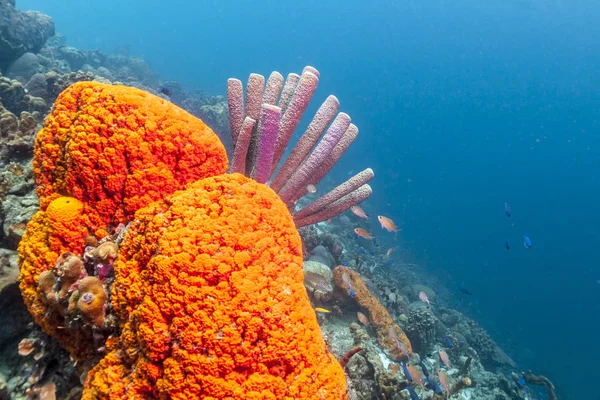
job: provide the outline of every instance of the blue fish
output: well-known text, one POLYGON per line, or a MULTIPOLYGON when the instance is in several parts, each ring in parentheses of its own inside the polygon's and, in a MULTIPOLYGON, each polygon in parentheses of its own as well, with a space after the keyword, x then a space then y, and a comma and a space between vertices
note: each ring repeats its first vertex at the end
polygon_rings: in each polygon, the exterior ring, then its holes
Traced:
POLYGON ((421 367, 423 373, 426 379, 427 378, 429 377, 429 372, 424 362, 423 363, 423 359, 420 359, 419 364, 421 367))
POLYGON ((407 368, 405 363, 401 362, 403 363, 400 363, 401 367, 406 378, 409 382, 413 382, 413 379, 410 373, 407 368))
POLYGON ((509 207, 508 203, 505 203, 505 212, 507 216, 507 217, 511 217, 511 213, 512 214, 510 206, 509 207))
POLYGON ((349 292, 351 297, 354 298, 356 294, 353 288, 351 287, 353 286, 349 286, 349 292))
POLYGON ((411 400, 420 400, 417 394, 411 386, 410 385, 405 388, 409 391, 411 398, 411 400))
POLYGON ((511 248, 509 240, 505 240, 505 244, 506 250, 510 250, 510 246, 511 248))
POLYGON ((447 346, 447 347, 452 348, 453 348, 453 343, 449 337, 445 335, 444 334, 443 338, 447 346))
POLYGON ((531 239, 527 236, 523 236, 524 243, 524 247, 527 248, 531 248, 532 246, 531 239))
POLYGON ((432 390, 436 393, 443 393, 443 391, 441 387, 434 381, 426 377, 425 380, 425 387, 426 387, 432 390))
POLYGON ((359 246, 359 253, 361 253, 365 255, 367 254, 366 250, 361 246, 360 248, 359 246))

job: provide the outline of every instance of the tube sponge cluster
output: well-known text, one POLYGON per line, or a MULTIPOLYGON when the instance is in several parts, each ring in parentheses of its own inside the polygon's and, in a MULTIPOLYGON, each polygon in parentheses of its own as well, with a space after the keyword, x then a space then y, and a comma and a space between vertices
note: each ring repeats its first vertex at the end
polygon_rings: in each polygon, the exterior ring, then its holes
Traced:
POLYGON ((319 326, 303 285, 301 241, 286 206, 272 190, 238 173, 200 180, 182 191, 138 211, 120 249, 115 268, 116 283, 113 287, 113 307, 121 312, 122 339, 88 376, 84 398, 122 398, 126 393, 129 398, 145 397, 178 399, 201 398, 272 399, 345 399, 345 376, 339 364, 328 352, 322 339, 319 326))
MULTIPOLYGON (((274 190, 287 205, 290 210, 294 209, 298 200, 307 194, 307 186, 318 184, 340 159, 358 135, 358 128, 352 123, 349 115, 339 111, 340 104, 337 98, 331 94, 322 104, 304 133, 284 161, 283 156, 292 136, 316 90, 319 80, 319 72, 311 66, 306 66, 300 75, 290 73, 285 81, 279 72, 273 71, 266 83, 263 75, 250 73, 246 87, 245 104, 242 81, 234 78, 228 79, 227 92, 230 120, 230 126, 234 148, 234 157, 230 171, 243 173, 264 184, 271 180, 269 187, 274 190)), ((318 200, 318 208, 314 203, 302 209, 300 216, 294 215, 296 226, 300 227, 324 221, 343 212, 368 198, 372 191, 367 183, 373 176, 373 170, 367 169, 334 189, 318 200)))
POLYGON ((199 179, 224 173, 227 168, 227 157, 224 147, 212 130, 201 121, 166 100, 135 88, 91 82, 79 82, 66 89, 58 98, 51 113, 36 138, 34 158, 34 171, 42 210, 59 194, 67 194, 78 199, 94 210, 102 223, 115 225, 131 218, 135 211, 155 200, 159 200, 190 183, 199 179))

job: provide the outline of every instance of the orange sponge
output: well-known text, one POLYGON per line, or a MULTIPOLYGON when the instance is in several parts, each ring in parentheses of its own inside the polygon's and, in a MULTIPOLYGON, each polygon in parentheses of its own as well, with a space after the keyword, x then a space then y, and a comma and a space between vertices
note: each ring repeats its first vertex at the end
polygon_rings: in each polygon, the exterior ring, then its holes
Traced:
POLYGON ((353 298, 368 314, 369 319, 377 331, 378 341, 388 350, 391 357, 398 360, 404 357, 401 350, 398 345, 401 341, 406 347, 409 354, 413 352, 410 341, 404 332, 398 325, 394 323, 388 311, 371 293, 360 277, 359 273, 343 266, 336 266, 333 271, 335 285, 346 293, 346 295, 351 296, 351 291, 349 285, 352 287, 353 298), (393 333, 394 337, 390 337, 393 333))
POLYGON ((211 129, 201 121, 170 102, 136 88, 90 82, 80 82, 74 84, 61 93, 35 142, 34 171, 42 211, 60 193, 75 197, 87 205, 103 223, 96 221, 100 228, 128 220, 140 208, 173 192, 198 179, 223 173, 228 169, 225 148, 211 129))
POLYGON ((271 189, 239 174, 202 179, 161 202, 153 203, 137 212, 119 250, 112 296, 113 309, 118 312, 121 322, 121 338, 109 348, 109 353, 87 376, 83 398, 121 398, 125 392, 128 398, 285 399, 347 399, 345 375, 339 364, 327 350, 315 315, 303 285, 301 242, 292 218, 285 205, 271 189))
POLYGON ((77 275, 82 269, 76 258, 68 258, 72 255, 81 255, 89 232, 87 228, 90 224, 84 211, 84 206, 77 199, 66 197, 58 197, 53 200, 45 211, 39 211, 32 218, 19 245, 20 267, 20 288, 25 303, 36 323, 40 325, 45 332, 53 336, 76 358, 89 356, 93 350, 92 343, 79 332, 73 333, 65 328, 64 315, 60 312, 49 312, 54 309, 60 309, 59 302, 67 296, 70 287, 77 279, 77 275), (61 277, 60 292, 54 292, 53 287, 56 282, 53 270, 61 277))

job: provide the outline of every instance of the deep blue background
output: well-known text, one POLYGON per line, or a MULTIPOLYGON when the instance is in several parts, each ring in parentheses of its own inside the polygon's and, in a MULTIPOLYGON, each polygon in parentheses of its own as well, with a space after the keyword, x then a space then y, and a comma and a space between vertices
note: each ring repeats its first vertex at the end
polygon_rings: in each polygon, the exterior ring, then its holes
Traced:
POLYGON ((318 68, 322 77, 315 104, 333 92, 361 130, 359 138, 336 171, 341 181, 348 171, 371 166, 377 171, 369 207, 393 218, 403 226, 402 237, 414 245, 412 250, 433 271, 450 277, 449 287, 464 286, 476 293, 467 308, 522 367, 550 376, 566 399, 587 399, 597 395, 598 331, 600 327, 600 258, 599 246, 600 205, 600 4, 594 1, 518 0, 319 1, 159 1, 151 0, 86 2, 33 0, 17 2, 19 7, 49 13, 72 46, 110 51, 124 45, 150 62, 163 79, 171 79, 215 93, 223 93, 227 77, 245 78, 251 72, 299 72, 307 63, 318 68), (520 236, 530 235, 534 248, 525 250, 520 236), (503 202, 512 204, 513 218, 504 215, 503 202), (513 247, 508 253, 504 248, 504 239, 510 239, 513 247))

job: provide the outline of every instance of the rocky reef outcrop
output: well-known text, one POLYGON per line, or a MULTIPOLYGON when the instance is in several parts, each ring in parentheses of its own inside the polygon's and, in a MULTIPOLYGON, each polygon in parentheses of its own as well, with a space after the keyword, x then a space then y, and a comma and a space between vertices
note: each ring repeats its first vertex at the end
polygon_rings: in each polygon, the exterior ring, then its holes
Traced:
POLYGON ((0 70, 4 71, 16 60, 24 54, 28 52, 36 53, 43 47, 48 39, 55 34, 55 28, 53 20, 48 16, 39 12, 33 11, 28 11, 24 12, 15 8, 14 2, 7 0, 0 0, 0 70))

